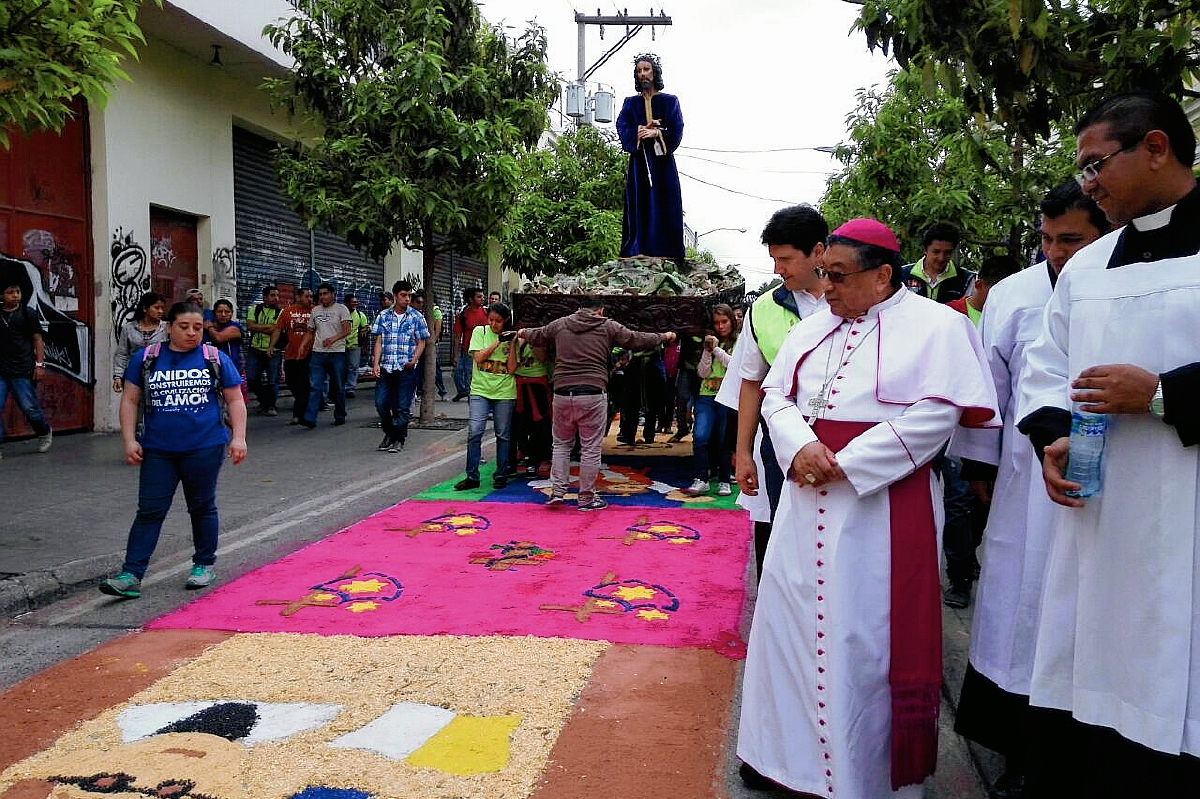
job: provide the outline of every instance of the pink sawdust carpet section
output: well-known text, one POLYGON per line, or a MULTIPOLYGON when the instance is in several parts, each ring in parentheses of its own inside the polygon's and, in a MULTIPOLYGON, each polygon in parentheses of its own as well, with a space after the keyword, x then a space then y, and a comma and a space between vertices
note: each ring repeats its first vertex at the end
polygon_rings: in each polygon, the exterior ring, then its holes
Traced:
POLYGON ((709 647, 736 652, 751 528, 744 511, 616 507, 588 514, 574 509, 498 503, 407 501, 253 572, 148 625, 152 629, 180 628, 373 636, 404 635, 528 635, 668 646, 709 647))

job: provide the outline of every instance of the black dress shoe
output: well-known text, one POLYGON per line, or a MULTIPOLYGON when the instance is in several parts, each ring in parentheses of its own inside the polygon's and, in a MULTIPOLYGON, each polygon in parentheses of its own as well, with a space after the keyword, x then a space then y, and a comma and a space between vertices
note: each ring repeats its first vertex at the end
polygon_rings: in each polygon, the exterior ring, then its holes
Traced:
POLYGON ((502 476, 494 477, 493 484, 493 490, 501 490, 507 487, 508 481, 506 477, 502 476))
POLYGON ((476 479, 464 478, 454 485, 454 489, 457 491, 462 491, 474 489, 480 487, 480 481, 476 479))
POLYGON ((771 790, 774 786, 773 782, 758 772, 748 764, 743 762, 738 769, 739 776, 745 786, 750 789, 760 791, 771 790))
POLYGON ((970 604, 971 589, 971 585, 969 581, 954 581, 943 591, 943 599, 944 603, 947 607, 959 609, 965 608, 970 604))

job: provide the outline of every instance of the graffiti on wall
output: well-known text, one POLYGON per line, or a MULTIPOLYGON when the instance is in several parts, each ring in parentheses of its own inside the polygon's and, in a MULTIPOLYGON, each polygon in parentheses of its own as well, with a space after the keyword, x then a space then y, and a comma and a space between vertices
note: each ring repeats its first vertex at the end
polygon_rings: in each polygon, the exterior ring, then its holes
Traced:
POLYGON ((90 337, 87 325, 69 316, 56 306, 54 300, 43 286, 43 275, 38 266, 29 260, 14 258, 0 254, 0 284, 20 286, 24 301, 38 316, 42 330, 44 357, 47 366, 84 385, 91 385, 91 364, 90 337))
POLYGON ((151 290, 151 274, 145 249, 133 239, 132 231, 126 232, 119 226, 114 232, 111 247, 111 272, 112 292, 111 307, 114 339, 118 338, 121 327, 132 320, 141 295, 151 290))
POLYGON ((214 299, 222 298, 232 300, 236 306, 237 286, 236 251, 234 247, 223 247, 214 249, 212 262, 214 286, 214 299))
POLYGON ((343 298, 347 293, 353 294, 358 298, 360 310, 368 311, 372 313, 378 312, 378 294, 385 291, 384 287, 369 281, 350 281, 334 276, 326 277, 313 267, 309 266, 304 268, 300 281, 300 286, 315 289, 319 284, 327 282, 335 286, 335 296, 339 299, 343 298))
POLYGON ((176 261, 176 257, 170 236, 151 237, 151 253, 152 269, 159 271, 169 271, 176 261))
POLYGON ((51 230, 35 229, 26 230, 22 235, 23 257, 40 268, 42 286, 51 299, 54 306, 62 312, 79 312, 79 280, 78 267, 80 255, 62 244, 51 230))

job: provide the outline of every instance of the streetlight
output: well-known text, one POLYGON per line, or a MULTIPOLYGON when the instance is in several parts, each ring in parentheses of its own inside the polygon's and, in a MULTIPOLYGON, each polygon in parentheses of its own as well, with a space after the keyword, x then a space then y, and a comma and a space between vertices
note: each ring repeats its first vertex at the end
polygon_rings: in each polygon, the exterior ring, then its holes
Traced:
POLYGON ((745 233, 748 231, 744 228, 720 227, 718 228, 712 229, 696 235, 697 239, 710 233, 721 231, 732 231, 741 233, 745 233))

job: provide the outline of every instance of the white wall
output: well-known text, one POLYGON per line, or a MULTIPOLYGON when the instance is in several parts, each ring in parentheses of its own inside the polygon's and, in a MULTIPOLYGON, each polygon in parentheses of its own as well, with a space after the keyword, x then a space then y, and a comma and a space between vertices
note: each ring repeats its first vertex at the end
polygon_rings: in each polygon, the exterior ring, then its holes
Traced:
POLYGON ((104 110, 91 108, 92 197, 94 256, 98 300, 95 336, 95 370, 97 377, 95 416, 97 429, 116 429, 116 398, 108 388, 113 340, 110 306, 114 288, 112 247, 118 229, 145 253, 148 274, 150 246, 150 206, 159 206, 198 217, 198 269, 202 288, 211 289, 213 250, 235 246, 232 146, 232 127, 236 123, 281 139, 294 138, 294 126, 284 113, 272 113, 267 95, 258 88, 258 80, 241 79, 153 38, 141 51, 140 61, 124 64, 133 82, 119 84, 104 110))

